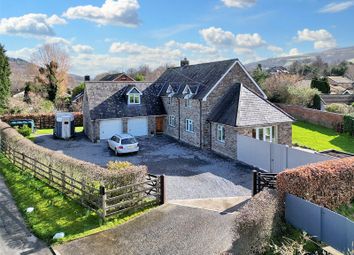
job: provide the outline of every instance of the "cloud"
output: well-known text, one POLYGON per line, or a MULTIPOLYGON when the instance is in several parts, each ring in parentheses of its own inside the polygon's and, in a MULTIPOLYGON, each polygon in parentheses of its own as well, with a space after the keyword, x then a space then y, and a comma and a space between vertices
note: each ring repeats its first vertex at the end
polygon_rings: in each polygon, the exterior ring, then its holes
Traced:
POLYGON ((296 39, 300 42, 305 41, 310 41, 314 42, 314 48, 317 49, 332 48, 336 47, 336 41, 332 34, 328 32, 328 31, 324 29, 314 30, 310 30, 306 28, 301 31, 299 31, 298 30, 296 39))
POLYGON ((90 5, 71 7, 67 9, 63 16, 69 19, 82 19, 91 21, 101 25, 106 25, 108 24, 126 26, 136 26, 139 24, 139 20, 137 11, 140 7, 140 6, 137 0, 106 0, 102 6, 100 7, 90 5))
POLYGON ((343 11, 353 6, 354 6, 354 1, 346 1, 342 2, 333 2, 324 6, 324 7, 319 10, 319 12, 324 13, 334 13, 343 11))
POLYGON ((291 48, 293 49, 290 49, 289 54, 288 52, 287 56, 294 56, 301 55, 300 51, 296 48, 291 48))
POLYGON ((27 36, 52 36, 55 34, 52 28, 55 25, 59 25, 66 24, 66 21, 56 15, 49 16, 45 14, 30 13, 22 16, 16 17, 4 18, 0 19, 0 34, 7 34, 27 36))
POLYGON ((77 53, 92 53, 94 49, 94 48, 88 45, 78 44, 74 45, 73 44, 72 49, 77 53))
POLYGON ((268 50, 272 52, 277 53, 279 54, 284 52, 284 50, 280 47, 272 45, 268 45, 267 48, 268 50))
POLYGON ((221 47, 231 47, 248 48, 252 48, 259 47, 265 44, 265 42, 262 38, 258 33, 250 34, 238 34, 236 35, 229 31, 224 31, 223 29, 214 27, 210 27, 205 29, 200 30, 200 33, 205 41, 210 45, 221 47))
POLYGON ((194 52, 201 53, 205 53, 212 54, 217 52, 216 48, 207 46, 201 44, 189 42, 184 43, 180 43, 172 40, 166 43, 165 46, 171 49, 176 48, 178 48, 184 50, 188 50, 194 52))
POLYGON ((223 29, 214 27, 208 27, 210 28, 203 29, 199 31, 203 38, 207 43, 211 45, 222 46, 231 46, 233 45, 235 41, 235 37, 233 33, 229 31, 224 31, 223 29))
POLYGON ((245 8, 253 6, 256 2, 256 0, 223 0, 221 1, 225 4, 224 5, 230 8, 245 8))
POLYGON ((241 47, 248 47, 252 48, 254 47, 258 47, 264 44, 265 42, 258 33, 253 33, 255 34, 237 34, 235 38, 236 42, 237 45, 241 47))
POLYGON ((30 60, 31 55, 38 49, 36 48, 29 48, 25 47, 17 50, 9 50, 5 53, 10 57, 16 58, 20 58, 26 60, 30 60))

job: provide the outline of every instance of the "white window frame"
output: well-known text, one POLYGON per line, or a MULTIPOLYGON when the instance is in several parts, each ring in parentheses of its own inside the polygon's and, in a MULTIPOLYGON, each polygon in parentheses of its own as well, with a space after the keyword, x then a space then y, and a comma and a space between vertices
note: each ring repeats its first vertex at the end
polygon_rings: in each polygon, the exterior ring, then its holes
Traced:
POLYGON ((185 131, 192 133, 194 133, 194 121, 190 119, 186 119, 185 122, 185 131))
POLYGON ((141 103, 141 94, 137 93, 132 93, 128 94, 128 104, 131 105, 136 105, 141 103), (131 103, 131 99, 133 99, 132 101, 131 103))
POLYGON ((256 132, 256 139, 273 143, 277 143, 278 141, 278 127, 276 126, 266 126, 268 127, 263 127, 255 128, 256 132))
POLYGON ((168 123, 170 127, 176 127, 176 119, 174 115, 169 115, 168 118, 168 123))
POLYGON ((192 106, 192 100, 190 99, 184 99, 185 101, 185 107, 187 108, 191 108, 192 106))
POLYGON ((225 143, 225 129, 224 125, 217 125, 217 140, 220 142, 225 143))

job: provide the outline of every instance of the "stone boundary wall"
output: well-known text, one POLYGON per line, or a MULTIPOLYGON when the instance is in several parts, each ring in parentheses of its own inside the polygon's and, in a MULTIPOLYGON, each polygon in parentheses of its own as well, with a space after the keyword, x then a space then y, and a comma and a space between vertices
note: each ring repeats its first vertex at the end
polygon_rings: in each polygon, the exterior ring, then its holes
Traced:
POLYGON ((298 120, 307 122, 325 127, 334 129, 338 131, 341 131, 343 126, 344 120, 344 115, 335 113, 322 111, 314 109, 307 108, 300 106, 294 105, 278 104, 279 107, 286 112, 298 120))
MULTIPOLYGON (((1 116, 0 119, 4 122, 8 123, 12 120, 17 119, 30 119, 34 120, 36 128, 39 129, 43 129, 54 128, 55 124, 55 113, 40 113, 36 114, 10 114, 1 116)), ((74 116, 75 126, 77 127, 79 126, 83 126, 83 114, 80 112, 73 112, 74 116)))

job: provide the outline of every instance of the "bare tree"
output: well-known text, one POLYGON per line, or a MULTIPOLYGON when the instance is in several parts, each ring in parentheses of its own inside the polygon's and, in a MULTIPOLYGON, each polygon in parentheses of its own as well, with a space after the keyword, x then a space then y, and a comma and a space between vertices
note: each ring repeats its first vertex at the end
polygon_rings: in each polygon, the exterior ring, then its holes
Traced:
POLYGON ((58 43, 53 44, 46 44, 41 47, 35 52, 31 55, 31 62, 38 66, 43 68, 50 64, 51 62, 55 62, 58 66, 57 71, 57 77, 59 84, 57 95, 62 97, 66 93, 68 84, 68 72, 70 65, 70 58, 66 50, 58 43))

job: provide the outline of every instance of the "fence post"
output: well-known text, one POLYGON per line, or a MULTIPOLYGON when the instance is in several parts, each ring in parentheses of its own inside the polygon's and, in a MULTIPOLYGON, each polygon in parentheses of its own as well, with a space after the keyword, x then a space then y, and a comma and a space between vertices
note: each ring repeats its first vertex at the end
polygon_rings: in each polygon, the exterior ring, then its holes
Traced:
POLYGON ((161 175, 160 178, 160 204, 165 204, 167 201, 166 183, 166 177, 165 175, 161 175))
POLYGON ((252 171, 253 175, 253 183, 252 196, 256 195, 258 192, 258 183, 257 185, 258 174, 257 170, 254 170, 252 171))
POLYGON ((101 185, 103 186, 100 186, 101 203, 102 209, 102 213, 101 217, 102 217, 104 221, 106 216, 107 210, 106 206, 107 208, 106 200, 107 198, 106 193, 105 186, 101 185))
POLYGON ((51 185, 53 180, 53 178, 52 167, 51 162, 48 167, 49 181, 49 185, 51 185))
POLYGON ((63 191, 61 192, 65 193, 65 170, 62 170, 61 174, 61 178, 63 191))
POLYGON ((81 181, 82 190, 81 199, 81 203, 84 204, 85 200, 86 183, 85 179, 83 177, 81 181))
POLYGON ((24 167, 25 155, 26 154, 22 153, 22 162, 21 167, 23 172, 25 170, 24 167))

